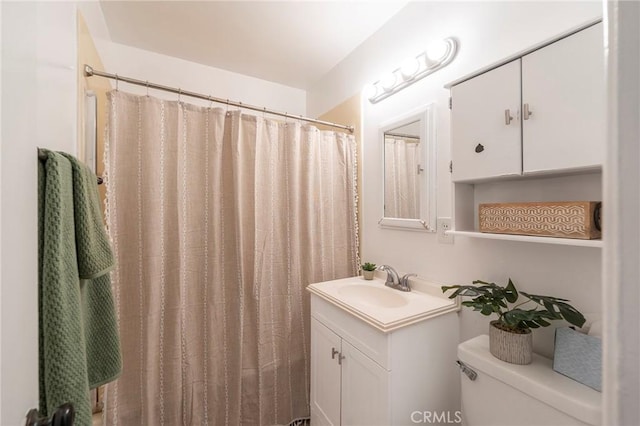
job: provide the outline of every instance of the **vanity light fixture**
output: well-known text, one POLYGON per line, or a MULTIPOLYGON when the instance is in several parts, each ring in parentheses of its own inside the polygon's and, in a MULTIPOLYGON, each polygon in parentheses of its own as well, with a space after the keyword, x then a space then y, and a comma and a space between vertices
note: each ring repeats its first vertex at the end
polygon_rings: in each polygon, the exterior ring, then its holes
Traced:
POLYGON ((449 64, 454 58, 457 51, 457 42, 452 38, 447 38, 428 46, 426 50, 415 57, 409 59, 400 67, 372 84, 369 89, 368 98, 371 103, 376 103, 386 98, 449 64))

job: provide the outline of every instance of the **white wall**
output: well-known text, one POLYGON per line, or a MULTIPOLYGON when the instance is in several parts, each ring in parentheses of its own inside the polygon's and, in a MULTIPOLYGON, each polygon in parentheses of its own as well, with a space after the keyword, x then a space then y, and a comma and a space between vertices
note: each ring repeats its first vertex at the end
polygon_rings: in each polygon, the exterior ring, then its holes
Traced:
MULTIPOLYGON (((2 242, 2 161, 0 161, 0 242, 2 242)), ((2 103, 0 99, 0 160, 2 157, 2 103)), ((2 300, 2 244, 0 243, 0 302, 2 300)), ((0 47, 2 44, 2 4, 0 1, 0 47)), ((0 419, 2 419, 2 386, 0 385, 0 419)), ((2 329, 2 304, 0 303, 0 333, 2 329)), ((0 366, 2 365, 2 340, 0 336, 0 366)), ((2 92, 2 77, 0 74, 0 95, 2 92)), ((2 70, 2 56, 0 53, 0 70, 2 70)), ((0 367, 0 384, 2 383, 2 370, 0 367)))
POLYGON ((38 270, 37 235, 37 147, 76 152, 76 114, 76 50, 75 5, 68 3, 3 2, 2 10, 1 139, 2 147, 0 189, 2 210, 1 261, 1 366, 0 403, 1 411, 0 424, 9 426, 23 424, 26 411, 38 405, 38 355, 37 276, 38 270))
POLYGON ((609 144, 604 178, 607 186, 605 203, 613 213, 605 216, 606 235, 604 253, 604 276, 608 280, 603 292, 603 300, 605 305, 604 328, 603 412, 605 425, 640 425, 640 335, 637 331, 640 324, 640 312, 637 307, 640 302, 640 192, 640 149, 638 143, 640 136, 640 84, 638 76, 640 72, 640 5, 636 2, 612 1, 607 4, 607 16, 609 32, 608 47, 609 95, 609 144))
MULTIPOLYGON (((112 42, 101 9, 97 3, 79 3, 79 9, 85 19, 107 72, 126 76, 216 97, 245 103, 300 115, 306 115, 306 91, 256 78, 188 61, 181 59, 112 42)), ((146 88, 120 83, 120 90, 140 94, 146 94, 146 88)), ((176 101, 178 95, 160 91, 150 90, 150 95, 176 101)), ((183 101, 207 106, 210 102, 184 97, 183 101)), ((223 42, 225 40, 211 40, 210 43, 223 42)), ((213 104, 214 107, 224 107, 224 104, 213 104)), ((259 112, 246 111, 250 114, 262 114, 259 112)), ((113 80, 112 87, 116 87, 113 80)))
MULTIPOLYGON (((420 2, 409 4, 309 91, 307 106, 309 114, 316 115, 349 97, 385 72, 391 71, 407 58, 420 52, 432 41, 449 36, 457 37, 461 49, 452 64, 406 89, 375 105, 363 100, 363 187, 362 260, 380 263, 388 263, 405 272, 416 272, 428 279, 438 282, 456 284, 469 283, 474 279, 484 279, 504 283, 509 276, 525 291, 567 297, 584 313, 600 315, 601 250, 591 248, 567 247, 489 240, 470 240, 457 237, 454 245, 438 244, 435 234, 380 229, 378 225, 382 208, 382 146, 378 139, 378 124, 422 105, 433 102, 437 105, 437 131, 438 185, 437 208, 439 217, 450 217, 452 188, 448 167, 450 158, 448 92, 442 85, 457 78, 601 15, 602 7, 598 2, 557 3, 553 2, 420 2)), ((486 321, 477 313, 465 310, 461 316, 461 336, 463 340, 488 331, 486 321)), ((552 354, 553 330, 544 329, 534 333, 535 350, 548 356, 552 354)))

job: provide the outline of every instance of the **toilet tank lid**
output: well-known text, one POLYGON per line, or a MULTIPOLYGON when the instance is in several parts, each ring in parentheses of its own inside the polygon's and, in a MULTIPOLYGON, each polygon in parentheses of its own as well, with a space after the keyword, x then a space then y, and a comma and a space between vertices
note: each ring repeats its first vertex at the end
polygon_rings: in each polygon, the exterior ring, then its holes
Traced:
MULTIPOLYGON (((492 377, 560 411, 591 425, 597 425, 601 424, 602 400, 601 393, 594 390, 554 371, 552 367, 552 360, 533 353, 533 362, 528 365, 519 365, 507 363, 496 358, 489 352, 489 336, 481 335, 459 344, 458 349, 458 358, 473 369, 492 377)), ((462 380, 467 380, 466 376, 462 376, 462 380)))

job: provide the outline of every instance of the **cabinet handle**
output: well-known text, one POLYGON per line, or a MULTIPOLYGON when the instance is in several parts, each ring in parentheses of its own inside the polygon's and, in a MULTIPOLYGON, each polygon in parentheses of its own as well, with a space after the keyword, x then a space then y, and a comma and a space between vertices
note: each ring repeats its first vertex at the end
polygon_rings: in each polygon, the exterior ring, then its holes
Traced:
POLYGON ((529 104, 528 103, 524 103, 523 106, 523 118, 524 120, 528 120, 533 113, 529 108, 529 104))
POLYGON ((342 365, 342 362, 345 358, 345 356, 344 356, 340 353, 338 357, 338 361, 339 365, 342 365))
MULTIPOLYGON (((340 353, 339 351, 332 347, 332 351, 331 355, 332 359, 335 359, 335 356, 340 353)), ((339 361, 340 363, 340 360, 339 361)))
POLYGON ((510 113, 510 109, 505 109, 504 113, 505 115, 505 125, 510 125, 510 124, 513 119, 513 118, 510 113))

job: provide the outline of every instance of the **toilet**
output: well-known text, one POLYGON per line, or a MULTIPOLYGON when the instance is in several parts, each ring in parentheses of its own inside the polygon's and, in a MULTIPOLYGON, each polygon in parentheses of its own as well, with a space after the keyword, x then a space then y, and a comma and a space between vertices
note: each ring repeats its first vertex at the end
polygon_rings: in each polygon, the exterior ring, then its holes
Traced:
POLYGON ((532 363, 528 365, 517 365, 504 362, 492 356, 489 351, 489 336, 481 335, 458 345, 458 358, 461 369, 461 399, 462 423, 468 426, 547 426, 586 425, 597 426, 601 425, 602 401, 602 394, 552 370, 552 360, 534 354, 532 363))

